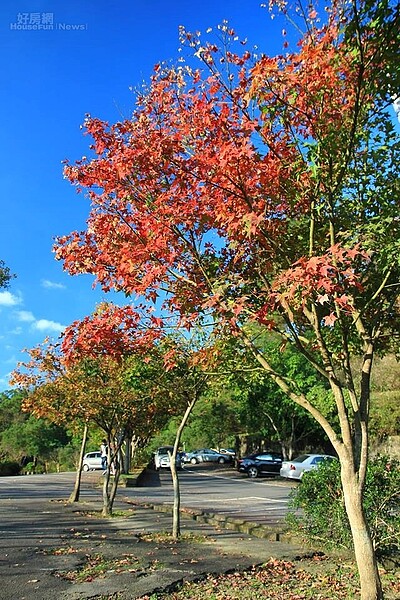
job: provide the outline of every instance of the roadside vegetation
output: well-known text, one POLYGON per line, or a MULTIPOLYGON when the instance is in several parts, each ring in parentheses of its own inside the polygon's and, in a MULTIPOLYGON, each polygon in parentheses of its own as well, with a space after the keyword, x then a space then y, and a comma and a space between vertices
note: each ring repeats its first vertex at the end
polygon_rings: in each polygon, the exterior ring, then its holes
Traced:
MULTIPOLYGON (((218 576, 210 575, 203 582, 185 583, 175 591, 167 593, 157 593, 150 596, 144 596, 138 600, 202 600, 206 598, 212 600, 348 600, 359 599, 360 590, 358 578, 355 574, 355 566, 349 558, 334 559, 319 553, 312 558, 294 563, 289 561, 271 559, 268 563, 260 567, 256 567, 243 573, 236 572, 218 576)), ((381 570, 382 581, 386 600, 397 600, 400 593, 400 581, 396 576, 389 572, 381 570)))
MULTIPOLYGON (((287 519, 290 529, 314 547, 319 545, 328 551, 340 549, 352 551, 352 536, 344 505, 343 493, 340 482, 340 469, 336 460, 322 465, 316 470, 305 474, 300 484, 293 489, 291 496, 290 510, 287 519)), ((379 456, 369 461, 364 494, 364 505, 376 554, 380 564, 400 568, 400 461, 386 456, 379 456)))

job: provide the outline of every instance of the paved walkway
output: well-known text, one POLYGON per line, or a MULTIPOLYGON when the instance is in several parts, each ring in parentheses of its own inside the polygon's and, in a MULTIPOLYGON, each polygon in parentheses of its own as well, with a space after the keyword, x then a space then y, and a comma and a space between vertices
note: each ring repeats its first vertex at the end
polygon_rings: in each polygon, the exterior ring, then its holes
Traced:
POLYGON ((172 523, 170 512, 162 512, 151 507, 136 506, 119 500, 115 506, 116 518, 100 519, 101 504, 99 500, 71 505, 59 500, 2 500, 0 504, 0 600, 75 600, 116 598, 130 600, 167 589, 184 580, 193 580, 206 573, 220 573, 248 568, 253 565, 265 562, 271 557, 293 559, 303 552, 299 546, 276 540, 276 534, 265 540, 257 530, 256 535, 224 528, 232 525, 227 522, 202 522, 201 515, 182 516, 183 539, 177 544, 164 534, 171 531, 172 523), (79 580, 76 576, 78 572, 87 574, 79 580))

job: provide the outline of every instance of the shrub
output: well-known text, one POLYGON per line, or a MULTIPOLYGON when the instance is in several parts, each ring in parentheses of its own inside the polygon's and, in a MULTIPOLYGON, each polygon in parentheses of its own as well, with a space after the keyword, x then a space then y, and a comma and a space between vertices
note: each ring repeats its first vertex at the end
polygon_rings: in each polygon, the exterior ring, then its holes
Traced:
MULTIPOLYGON (((319 541, 328 548, 340 546, 347 549, 352 549, 352 537, 345 509, 340 477, 340 464, 336 461, 323 464, 316 470, 305 475, 297 488, 293 490, 290 500, 290 510, 287 519, 292 528, 297 528, 305 539, 312 542, 319 541)), ((377 556, 381 560, 400 556, 400 461, 383 456, 372 459, 368 467, 364 499, 364 507, 377 556)))
POLYGON ((12 461, 3 461, 5 462, 0 462, 0 476, 11 476, 20 474, 21 468, 18 462, 12 461))

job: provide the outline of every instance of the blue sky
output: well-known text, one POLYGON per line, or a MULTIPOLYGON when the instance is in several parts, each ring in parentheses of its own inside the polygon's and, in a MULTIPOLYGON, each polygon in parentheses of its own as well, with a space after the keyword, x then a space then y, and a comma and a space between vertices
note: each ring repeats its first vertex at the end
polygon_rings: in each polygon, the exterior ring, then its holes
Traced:
MULTIPOLYGON (((88 153, 89 138, 83 136, 80 127, 86 113, 113 122, 131 115, 134 98, 131 87, 136 88, 149 79, 154 64, 164 60, 176 61, 179 57, 178 26, 183 25, 189 30, 203 32, 227 19, 240 36, 246 37, 268 54, 282 51, 282 23, 272 19, 259 0, 203 0, 196 2, 173 0, 166 2, 159 0, 69 0, 65 2, 50 0, 3 0, 0 4, 0 96, 1 118, 0 170, 1 196, 0 257, 16 276, 8 290, 0 290, 0 391, 8 388, 8 375, 23 357, 22 348, 31 348, 48 336, 57 338, 66 325, 91 313, 97 303, 106 298, 101 289, 92 289, 93 279, 88 276, 72 277, 63 272, 61 263, 56 262, 51 251, 54 237, 85 228, 89 205, 62 176, 62 161, 68 159, 73 162, 88 153), (31 29, 36 25, 43 29, 31 29)), ((106 297, 123 304, 125 298, 114 294, 106 297)))
MULTIPOLYGON (((178 60, 178 26, 183 25, 189 30, 205 31, 227 19, 239 34, 268 52, 279 52, 282 44, 281 29, 257 0, 203 0, 196 2, 181 0, 163 2, 159 0, 79 1, 3 0, 0 7, 0 76, 1 138, 0 150, 1 204, 0 257, 17 277, 7 290, 0 290, 0 391, 9 388, 8 377, 18 361, 24 358, 22 348, 31 348, 48 336, 56 339, 66 325, 91 313, 98 302, 105 298, 101 290, 92 288, 93 279, 88 276, 72 277, 63 272, 61 263, 56 262, 51 250, 54 236, 84 228, 89 205, 62 176, 62 160, 74 161, 87 153, 89 140, 83 136, 80 127, 86 113, 112 122, 131 115, 133 95, 129 87, 137 87, 151 75, 153 65, 161 60, 178 60), (43 29, 28 29, 36 25, 43 29)), ((109 299, 124 303, 124 296, 111 295, 109 299)))

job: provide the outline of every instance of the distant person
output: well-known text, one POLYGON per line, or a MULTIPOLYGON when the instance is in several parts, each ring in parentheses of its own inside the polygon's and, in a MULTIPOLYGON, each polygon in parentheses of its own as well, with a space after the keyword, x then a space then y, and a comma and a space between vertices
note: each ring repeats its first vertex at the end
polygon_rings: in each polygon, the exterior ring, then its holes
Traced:
POLYGON ((108 452, 107 441, 103 439, 100 447, 101 457, 101 465, 104 472, 105 474, 107 467, 107 456, 108 452))

